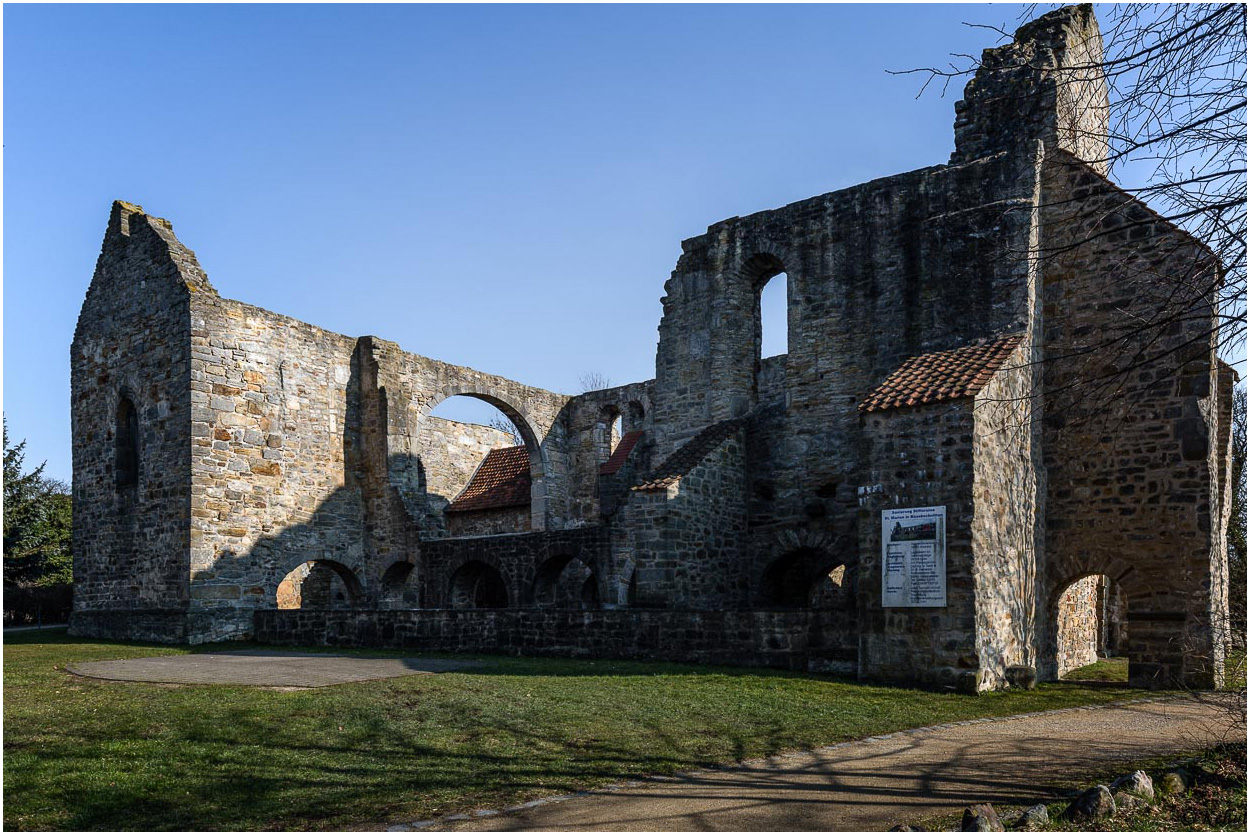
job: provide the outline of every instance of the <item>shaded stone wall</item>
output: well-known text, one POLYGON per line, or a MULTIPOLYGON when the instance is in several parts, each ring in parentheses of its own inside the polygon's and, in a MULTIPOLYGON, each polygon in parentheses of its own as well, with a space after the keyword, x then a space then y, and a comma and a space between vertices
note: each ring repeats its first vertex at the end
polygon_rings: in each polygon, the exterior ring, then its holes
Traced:
POLYGON ((982 677, 977 636, 976 580, 972 547, 975 425, 972 405, 965 400, 866 414, 864 420, 871 470, 861 493, 862 522, 859 528, 860 575, 859 582, 860 677, 868 679, 915 681, 973 691, 993 683, 982 677), (882 608, 881 511, 888 508, 946 506, 947 606, 939 608, 882 608))
POLYGON ((1044 450, 1049 483, 1046 507, 1046 538, 1051 650, 1041 663, 1054 677, 1054 604, 1071 581, 1090 574, 1108 574, 1126 594, 1131 681, 1144 685, 1183 675, 1194 683, 1215 681, 1222 672, 1222 652, 1210 631, 1213 612, 1228 611, 1219 586, 1224 554, 1218 547, 1221 520, 1213 516, 1211 443, 1218 429, 1207 422, 1219 411, 1203 407, 1207 400, 1220 397, 1213 350, 1215 319, 1210 300, 1217 272, 1209 252, 1076 159, 1059 153, 1047 163, 1042 201, 1044 294, 1044 450))
POLYGON ((255 635, 266 643, 344 647, 377 646, 400 648, 421 652, 491 652, 584 657, 658 659, 692 662, 850 672, 855 666, 854 651, 823 645, 817 637, 823 633, 820 613, 809 612, 596 610, 440 610, 361 612, 311 610, 257 611, 255 635))
MULTIPOLYGON (((428 608, 451 607, 453 579, 458 571, 470 563, 479 563, 497 571, 503 580, 509 605, 515 607, 532 606, 534 585, 540 571, 549 561, 570 558, 578 559, 593 571, 603 590, 612 579, 606 529, 601 526, 588 526, 573 529, 504 536, 486 536, 461 539, 442 539, 423 542, 421 547, 425 570, 421 580, 420 606, 428 608)), ((610 596, 605 591, 600 596, 605 599, 610 596)))
POLYGON ((144 215, 139 207, 119 202, 113 205, 101 251, 70 349, 72 395, 75 615, 72 621, 74 634, 145 638, 164 632, 173 641, 183 634, 162 611, 181 612, 188 606, 189 509, 186 488, 190 474, 191 364, 189 296, 213 293, 192 253, 177 242, 167 221, 144 215), (123 397, 134 404, 138 468, 131 483, 121 484, 118 477, 119 409, 123 397), (157 611, 151 617, 136 615, 132 626, 119 625, 125 620, 84 616, 89 612, 110 609, 157 611))
POLYGON ((531 514, 529 507, 516 507, 476 511, 458 512, 447 514, 447 525, 448 535, 452 537, 479 536, 518 533, 530 530, 531 514))
POLYGON ((740 427, 713 447, 696 465, 673 483, 663 487, 633 490, 611 525, 623 535, 615 538, 612 554, 614 566, 631 566, 636 573, 636 606, 691 609, 747 608, 749 591, 741 547, 746 533, 744 429, 740 427))
POLYGON ((568 440, 567 479, 570 501, 568 513, 569 524, 597 524, 605 511, 600 502, 599 468, 611 454, 611 428, 614 417, 622 417, 622 432, 643 431, 647 433, 642 448, 637 450, 639 465, 644 471, 650 469, 654 434, 650 417, 653 401, 652 380, 583 393, 570 399, 562 415, 568 440))

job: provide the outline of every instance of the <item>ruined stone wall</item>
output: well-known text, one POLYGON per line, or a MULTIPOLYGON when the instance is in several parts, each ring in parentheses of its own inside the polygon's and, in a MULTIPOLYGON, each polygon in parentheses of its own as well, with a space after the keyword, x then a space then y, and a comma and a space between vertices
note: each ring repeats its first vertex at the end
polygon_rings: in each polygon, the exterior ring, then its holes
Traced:
MULTIPOLYGON (((1210 301, 1217 270, 1208 251, 1073 157, 1055 153, 1046 166, 1042 208, 1045 458, 1049 481, 1046 516, 1049 629, 1054 632, 1054 605, 1063 589, 1076 578, 1107 573, 1126 594, 1131 681, 1142 684, 1161 683, 1182 675, 1196 683, 1219 675, 1210 627, 1213 609, 1225 608, 1211 582, 1219 566, 1217 520, 1212 514, 1211 428, 1203 416, 1203 400, 1212 397, 1214 316, 1210 301)), ((1052 635, 1050 670, 1055 676, 1052 635)))
POLYGON ((975 424, 972 405, 967 399, 866 414, 864 420, 870 466, 861 497, 862 522, 859 528, 860 575, 859 580, 860 677, 865 679, 921 682, 973 691, 995 684, 982 676, 977 638, 977 584, 973 555, 975 424), (886 508, 946 506, 946 558, 947 606, 939 608, 882 608, 881 511, 886 508))
POLYGON ((167 221, 143 214, 141 207, 115 202, 97 265, 70 349, 73 462, 75 612, 71 624, 72 634, 174 640, 183 638, 180 614, 188 606, 189 509, 186 490, 190 469, 190 319, 187 309, 189 296, 212 292, 192 253, 177 242, 167 221), (128 433, 128 427, 119 427, 119 406, 124 397, 134 405, 138 468, 131 483, 119 483, 119 432, 128 433), (131 610, 134 618, 110 617, 108 610, 131 610))
POLYGON ((531 529, 531 514, 529 506, 449 513, 446 518, 448 536, 454 537, 475 536, 486 536, 526 532, 531 529))
POLYGON ((997 156, 965 165, 919 170, 713 225, 705 235, 685 241, 681 259, 666 286, 655 386, 656 460, 662 460, 707 425, 767 404, 782 410, 761 419, 748 444, 750 520, 747 573, 758 573, 791 533, 835 552, 854 551, 861 537, 855 492, 868 481, 857 405, 906 358, 1022 329, 1030 314, 1027 255, 1037 177, 1034 162, 997 156), (789 353, 758 364, 758 290, 770 275, 785 271, 789 284, 789 353))
POLYGON ((747 532, 746 506, 745 431, 741 426, 718 443, 678 479, 661 487, 634 490, 611 524, 624 535, 615 539, 612 556, 615 567, 630 566, 636 573, 635 605, 656 608, 699 609, 747 608, 750 594, 742 545, 747 532))
MULTIPOLYGON (((510 607, 533 605, 533 586, 539 572, 549 561, 570 558, 577 559, 594 571, 602 589, 612 582, 606 529, 601 526, 586 526, 572 529, 505 536, 492 536, 425 541, 421 546, 425 570, 421 580, 421 606, 427 608, 451 607, 453 581, 458 571, 473 562, 488 566, 503 578, 510 607)), ((601 598, 607 598, 606 592, 601 592, 601 598)))
POLYGON ((285 575, 308 560, 330 559, 365 577, 364 498, 350 471, 358 462, 348 460, 358 428, 347 416, 359 407, 353 380, 354 339, 246 304, 214 296, 192 299, 191 582, 193 609, 218 610, 220 632, 204 639, 222 638, 251 629, 250 609, 275 605, 277 586, 285 575))
POLYGON ((345 647, 384 646, 423 652, 478 652, 608 658, 635 658, 768 667, 846 671, 854 667, 854 654, 823 646, 811 638, 822 633, 819 613, 806 612, 605 610, 593 611, 536 609, 512 610, 442 610, 355 612, 313 610, 257 611, 256 636, 265 643, 345 647))
POLYGON ((638 449, 641 469, 649 469, 651 462, 649 451, 655 444, 650 417, 652 406, 652 380, 588 392, 572 397, 561 417, 566 429, 568 456, 568 490, 570 497, 569 516, 570 524, 597 524, 604 510, 599 501, 599 468, 612 453, 611 429, 614 418, 619 415, 622 419, 622 435, 632 431, 643 431, 647 433, 642 449, 638 449))
POLYGON ((1077 580, 1061 595, 1058 605, 1058 648, 1057 659, 1059 676, 1097 661, 1102 624, 1102 611, 1104 603, 1105 580, 1103 575, 1094 575, 1077 580))
POLYGON ((1036 665, 1042 549, 1041 514, 1045 488, 1041 467, 1040 423, 1033 419, 1035 376, 1040 376, 1031 339, 1022 342, 974 399, 973 481, 974 515, 972 526, 978 657, 983 687, 1003 686, 1008 665, 1036 665))
POLYGON ((1001 152, 1031 154, 1033 143, 1040 140, 1047 149, 1062 149, 1084 160, 1101 173, 1107 172, 1109 100, 1107 82, 1103 68, 1103 43, 1091 4, 1060 8, 1018 28, 1011 44, 984 51, 974 78, 965 87, 963 99, 956 103, 955 147, 951 162, 966 162, 1001 152))

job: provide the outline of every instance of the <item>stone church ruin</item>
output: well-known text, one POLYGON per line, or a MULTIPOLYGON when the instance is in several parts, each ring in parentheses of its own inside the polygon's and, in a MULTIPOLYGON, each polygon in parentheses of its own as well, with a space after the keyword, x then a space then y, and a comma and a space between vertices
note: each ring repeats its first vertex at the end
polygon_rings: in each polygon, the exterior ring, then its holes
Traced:
POLYGON ((1016 665, 1049 680, 1107 650, 1127 655, 1135 684, 1217 683, 1222 675, 1232 370, 1216 357, 1214 294, 1222 270, 1207 248, 1106 179, 1107 85, 1096 65, 1103 45, 1090 6, 1062 8, 1020 28, 1013 43, 991 50, 957 106, 951 161, 718 223, 687 241, 665 288, 654 379, 570 396, 409 353, 378 336, 344 336, 219 295, 169 222, 116 202, 71 347, 76 635, 178 642, 252 638, 268 642, 688 660, 850 672, 862 678, 979 690, 1002 687, 1016 665), (764 284, 782 275, 788 292, 788 354, 761 358, 759 298, 764 284), (522 445, 495 429, 432 417, 439 402, 460 394, 491 402, 516 424, 522 445))

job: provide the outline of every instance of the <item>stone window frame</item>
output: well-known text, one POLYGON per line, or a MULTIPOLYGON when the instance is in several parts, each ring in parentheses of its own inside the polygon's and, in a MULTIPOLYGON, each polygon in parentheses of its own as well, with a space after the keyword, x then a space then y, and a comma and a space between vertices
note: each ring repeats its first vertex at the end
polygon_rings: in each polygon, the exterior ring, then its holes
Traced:
POLYGON ((136 489, 140 480, 142 459, 140 446, 139 411, 134 395, 128 387, 123 387, 119 392, 114 411, 114 478, 116 489, 123 491, 136 489))

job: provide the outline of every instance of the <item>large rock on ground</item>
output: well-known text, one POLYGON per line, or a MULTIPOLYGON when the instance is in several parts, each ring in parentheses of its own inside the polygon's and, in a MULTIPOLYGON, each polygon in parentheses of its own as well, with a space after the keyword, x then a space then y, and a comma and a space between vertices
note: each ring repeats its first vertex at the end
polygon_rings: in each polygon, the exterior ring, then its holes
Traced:
POLYGON ((1074 800, 1065 812, 1065 816, 1069 821, 1080 822, 1094 820, 1113 815, 1117 809, 1111 792, 1106 785, 1098 785, 1087 790, 1074 800))
POLYGON ((1143 770, 1137 770, 1116 780, 1110 787, 1114 793, 1119 790, 1146 800, 1154 800, 1155 794, 1152 779, 1143 770))
POLYGON ((1174 794, 1183 792, 1188 786, 1189 781, 1185 771, 1175 768, 1164 772, 1160 777, 1157 783, 1157 788, 1160 793, 1165 794, 1174 794))
POLYGON ((1015 828, 1019 829, 1028 830, 1041 829, 1049 825, 1049 814, 1046 805, 1039 803, 1025 810, 1020 816, 1015 823, 1015 828))
POLYGON ((1005 830, 996 812, 990 804, 976 804, 965 809, 961 826, 961 831, 970 832, 1001 832, 1005 830))

